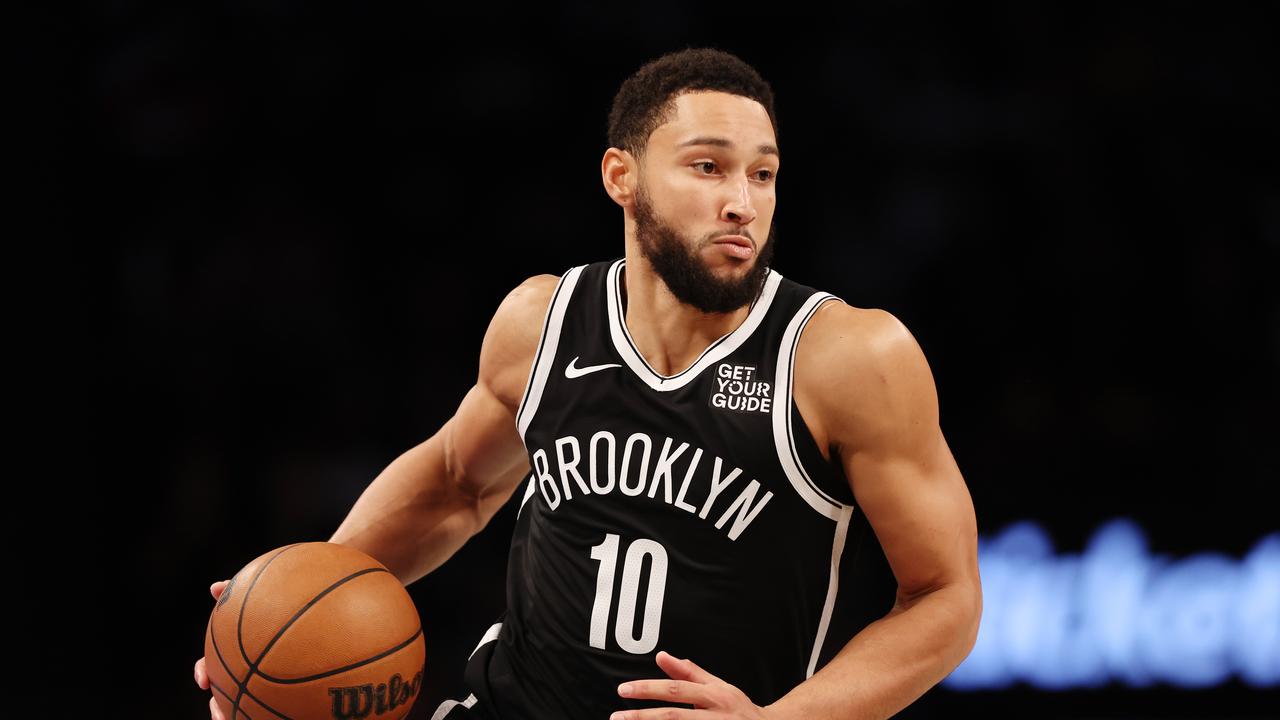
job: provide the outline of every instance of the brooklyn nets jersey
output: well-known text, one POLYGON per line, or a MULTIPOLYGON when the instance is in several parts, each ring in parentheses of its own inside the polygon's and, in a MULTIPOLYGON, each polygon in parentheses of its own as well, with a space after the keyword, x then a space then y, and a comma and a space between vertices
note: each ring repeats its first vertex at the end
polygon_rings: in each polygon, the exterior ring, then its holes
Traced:
POLYGON ((791 398, 798 336, 821 304, 842 299, 786 279, 772 268, 744 323, 706 348, 692 366, 671 377, 657 374, 639 352, 625 324, 624 258, 573 267, 561 277, 546 315, 532 371, 516 420, 533 468, 523 489, 509 557, 506 611, 473 652, 465 672, 471 713, 502 720, 605 717, 611 711, 671 704, 620 698, 615 690, 622 681, 665 676, 654 660, 659 649, 694 661, 765 706, 810 676, 848 641, 850 628, 831 634, 839 595, 859 592, 854 566, 840 560, 861 543, 875 543, 837 461, 826 462, 791 398))

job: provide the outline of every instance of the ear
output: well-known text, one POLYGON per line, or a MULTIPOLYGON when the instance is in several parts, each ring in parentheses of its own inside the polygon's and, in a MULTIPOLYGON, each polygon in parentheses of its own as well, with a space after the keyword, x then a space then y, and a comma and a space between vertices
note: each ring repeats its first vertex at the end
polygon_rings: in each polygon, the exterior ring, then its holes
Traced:
POLYGON ((607 193, 615 202, 622 206, 630 205, 634 200, 634 194, 638 178, 637 174, 639 170, 638 164, 635 159, 628 151, 613 147, 609 147, 605 152, 602 161, 602 182, 607 193))

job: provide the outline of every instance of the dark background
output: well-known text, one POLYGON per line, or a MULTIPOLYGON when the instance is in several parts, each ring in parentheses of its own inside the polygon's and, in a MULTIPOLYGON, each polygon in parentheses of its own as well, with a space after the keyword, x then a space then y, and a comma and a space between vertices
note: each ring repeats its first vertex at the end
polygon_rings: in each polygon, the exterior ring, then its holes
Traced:
MULTIPOLYGON (((1025 518, 1046 526, 1061 552, 1078 552, 1098 524, 1121 515, 1139 520, 1155 552, 1178 556, 1212 548, 1239 557, 1276 526, 1277 371, 1280 367, 1280 199, 1275 26, 1256 4, 1167 3, 1144 9, 1109 4, 953 6, 898 2, 872 10, 808 15, 742 7, 544 5, 519 17, 479 9, 475 17, 386 8, 317 9, 300 2, 209 3, 196 10, 115 1, 43 26, 36 61, 54 73, 41 94, 57 119, 40 180, 76 199, 51 221, 77 234, 75 258, 64 269, 88 412, 73 419, 92 439, 85 485, 92 515, 112 517, 89 573, 144 593, 148 651, 130 670, 152 686, 131 717, 203 717, 208 697, 190 681, 211 603, 206 587, 272 547, 329 537, 366 484, 397 455, 436 432, 475 380, 480 339, 502 296, 525 277, 622 255, 621 210, 606 197, 598 176, 609 103, 620 82, 649 58, 687 46, 719 46, 752 63, 776 90, 781 154, 776 267, 785 276, 900 317, 924 348, 939 388, 942 427, 969 485, 984 536, 1025 518)), ((514 504, 441 569, 410 587, 427 632, 427 682, 412 717, 427 719, 443 697, 462 697, 462 662, 501 609, 514 504)), ((1120 688, 1052 695, 1025 688, 970 696, 936 687, 901 716, 1248 717, 1275 711, 1274 699, 1235 682, 1208 692, 1120 688)))

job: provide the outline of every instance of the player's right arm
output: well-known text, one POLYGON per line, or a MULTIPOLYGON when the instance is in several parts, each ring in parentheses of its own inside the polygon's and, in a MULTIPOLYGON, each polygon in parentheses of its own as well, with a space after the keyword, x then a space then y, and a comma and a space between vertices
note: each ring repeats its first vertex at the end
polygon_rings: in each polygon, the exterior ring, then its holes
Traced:
MULTIPOLYGON (((553 275, 537 275, 526 280, 507 295, 492 318, 481 346, 478 381, 466 394, 453 416, 431 437, 397 457, 366 488, 329 541, 357 548, 380 561, 407 586, 440 566, 470 538, 484 528, 529 471, 528 458, 514 420, 531 372, 543 322, 559 278, 553 275)), ((203 689, 209 689, 203 657, 195 665, 195 682, 203 689)), ((209 590, 216 601, 226 585, 226 580, 214 583, 209 590)), ((211 697, 211 714, 214 720, 222 720, 211 697)))
POLYGON ((531 371, 545 315, 558 280, 554 275, 540 275, 529 278, 506 296, 491 321, 481 347, 478 380, 465 396, 452 418, 433 436, 399 456, 382 471, 365 490, 329 541, 361 550, 378 560, 408 585, 439 567, 488 523, 530 471, 528 457, 516 425, 516 415, 531 371))

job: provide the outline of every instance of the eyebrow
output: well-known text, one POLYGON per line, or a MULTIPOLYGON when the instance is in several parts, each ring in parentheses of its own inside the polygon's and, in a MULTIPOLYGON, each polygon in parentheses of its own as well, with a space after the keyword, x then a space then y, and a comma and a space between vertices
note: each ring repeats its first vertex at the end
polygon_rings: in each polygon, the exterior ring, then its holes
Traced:
MULTIPOLYGON (((691 146, 708 145, 722 147, 730 149, 735 147, 733 142, 725 138, 704 136, 694 138, 676 146, 680 148, 691 146)), ((772 154, 780 158, 779 150, 771 144, 762 144, 757 147, 757 151, 761 154, 772 154)))

